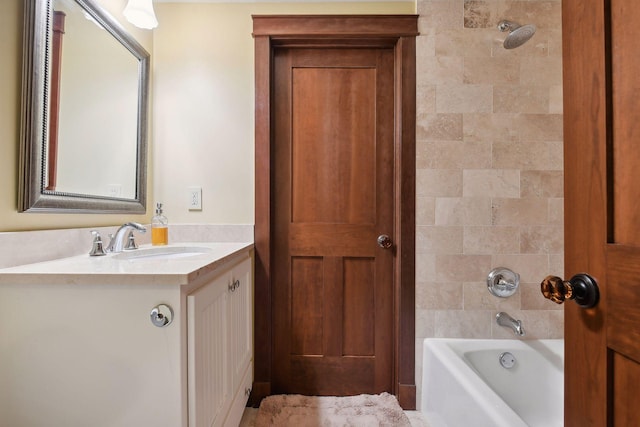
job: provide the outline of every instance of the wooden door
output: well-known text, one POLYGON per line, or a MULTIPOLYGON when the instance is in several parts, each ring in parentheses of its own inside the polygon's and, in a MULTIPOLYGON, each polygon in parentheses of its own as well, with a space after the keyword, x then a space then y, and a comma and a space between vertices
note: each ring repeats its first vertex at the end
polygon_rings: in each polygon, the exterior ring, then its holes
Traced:
POLYGON ((273 183, 276 189, 273 207, 274 240, 273 261, 274 392, 316 395, 347 395, 392 391, 393 299, 393 246, 385 249, 376 244, 378 235, 393 235, 393 165, 394 131, 393 86, 394 56, 392 48, 348 49, 322 48, 284 48, 274 52, 274 136, 273 183))
POLYGON ((339 394, 393 392, 406 409, 415 408, 414 349, 415 288, 415 41, 417 16, 322 16, 253 16, 256 51, 256 151, 255 378, 251 399, 252 404, 272 393, 339 394), (376 241, 384 233, 394 242, 390 248, 381 248, 376 241))
POLYGON ((640 145, 640 87, 639 70, 640 10, 635 0, 563 0, 563 18, 565 154, 565 273, 569 276, 578 272, 587 272, 597 279, 601 294, 600 303, 594 308, 586 310, 568 302, 565 309, 565 426, 640 426, 640 407, 637 402, 640 391, 640 145))

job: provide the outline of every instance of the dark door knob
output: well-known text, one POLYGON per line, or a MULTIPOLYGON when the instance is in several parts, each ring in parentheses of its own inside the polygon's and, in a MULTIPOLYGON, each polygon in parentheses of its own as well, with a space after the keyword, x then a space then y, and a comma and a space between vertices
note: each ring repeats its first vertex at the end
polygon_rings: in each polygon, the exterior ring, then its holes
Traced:
POLYGON ((393 243, 391 239, 388 235, 384 234, 378 236, 377 241, 377 242, 380 247, 384 249, 388 249, 392 247, 393 243))
POLYGON ((547 276, 541 283, 541 291, 544 297, 558 304, 562 304, 567 300, 573 300, 581 307, 586 308, 590 308, 596 305, 599 299, 599 290, 596 280, 587 274, 581 273, 573 276, 568 282, 556 276, 547 276))

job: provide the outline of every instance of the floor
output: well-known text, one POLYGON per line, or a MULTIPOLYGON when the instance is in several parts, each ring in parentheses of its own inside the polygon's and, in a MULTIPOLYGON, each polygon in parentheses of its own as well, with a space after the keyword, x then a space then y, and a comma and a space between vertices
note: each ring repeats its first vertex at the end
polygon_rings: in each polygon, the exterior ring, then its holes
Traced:
MULTIPOLYGON (((411 422, 412 427, 430 427, 426 419, 422 413, 417 411, 405 411, 406 416, 407 415, 411 422)), ((258 408, 246 408, 244 412, 243 417, 240 423, 239 427, 253 427, 255 418, 257 414, 258 408)))

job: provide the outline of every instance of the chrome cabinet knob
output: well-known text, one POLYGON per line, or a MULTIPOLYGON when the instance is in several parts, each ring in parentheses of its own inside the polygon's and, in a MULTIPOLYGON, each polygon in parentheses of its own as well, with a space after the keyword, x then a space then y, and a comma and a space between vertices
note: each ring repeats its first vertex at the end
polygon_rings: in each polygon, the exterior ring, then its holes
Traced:
POLYGON ((377 243, 380 247, 384 249, 388 249, 392 247, 393 243, 391 239, 388 235, 384 234, 380 234, 377 239, 377 243))

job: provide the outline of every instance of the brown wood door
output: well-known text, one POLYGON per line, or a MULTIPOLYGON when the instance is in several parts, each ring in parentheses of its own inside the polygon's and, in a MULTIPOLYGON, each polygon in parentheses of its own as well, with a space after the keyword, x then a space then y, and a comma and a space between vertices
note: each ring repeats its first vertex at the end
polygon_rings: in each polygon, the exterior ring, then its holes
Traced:
POLYGON ((584 310, 569 302, 565 309, 565 426, 640 426, 640 408, 636 400, 640 394, 640 144, 640 85, 639 28, 640 12, 636 0, 563 0, 564 103, 565 135, 565 272, 567 276, 586 271, 598 280, 601 294, 600 302, 595 308, 584 310))
POLYGON ((255 42, 256 116, 255 333, 254 381, 250 401, 253 406, 272 393, 343 394, 393 392, 404 409, 415 409, 415 43, 418 15, 253 15, 253 34, 255 42), (379 234, 388 234, 393 240, 393 247, 385 250, 376 245, 379 234))
POLYGON ((274 392, 322 395, 346 395, 392 391, 393 319, 393 247, 385 249, 377 245, 377 236, 384 234, 394 236, 394 51, 390 48, 337 49, 333 48, 282 48, 274 52, 274 135, 273 182, 275 189, 273 212, 274 235, 273 306, 274 392))

